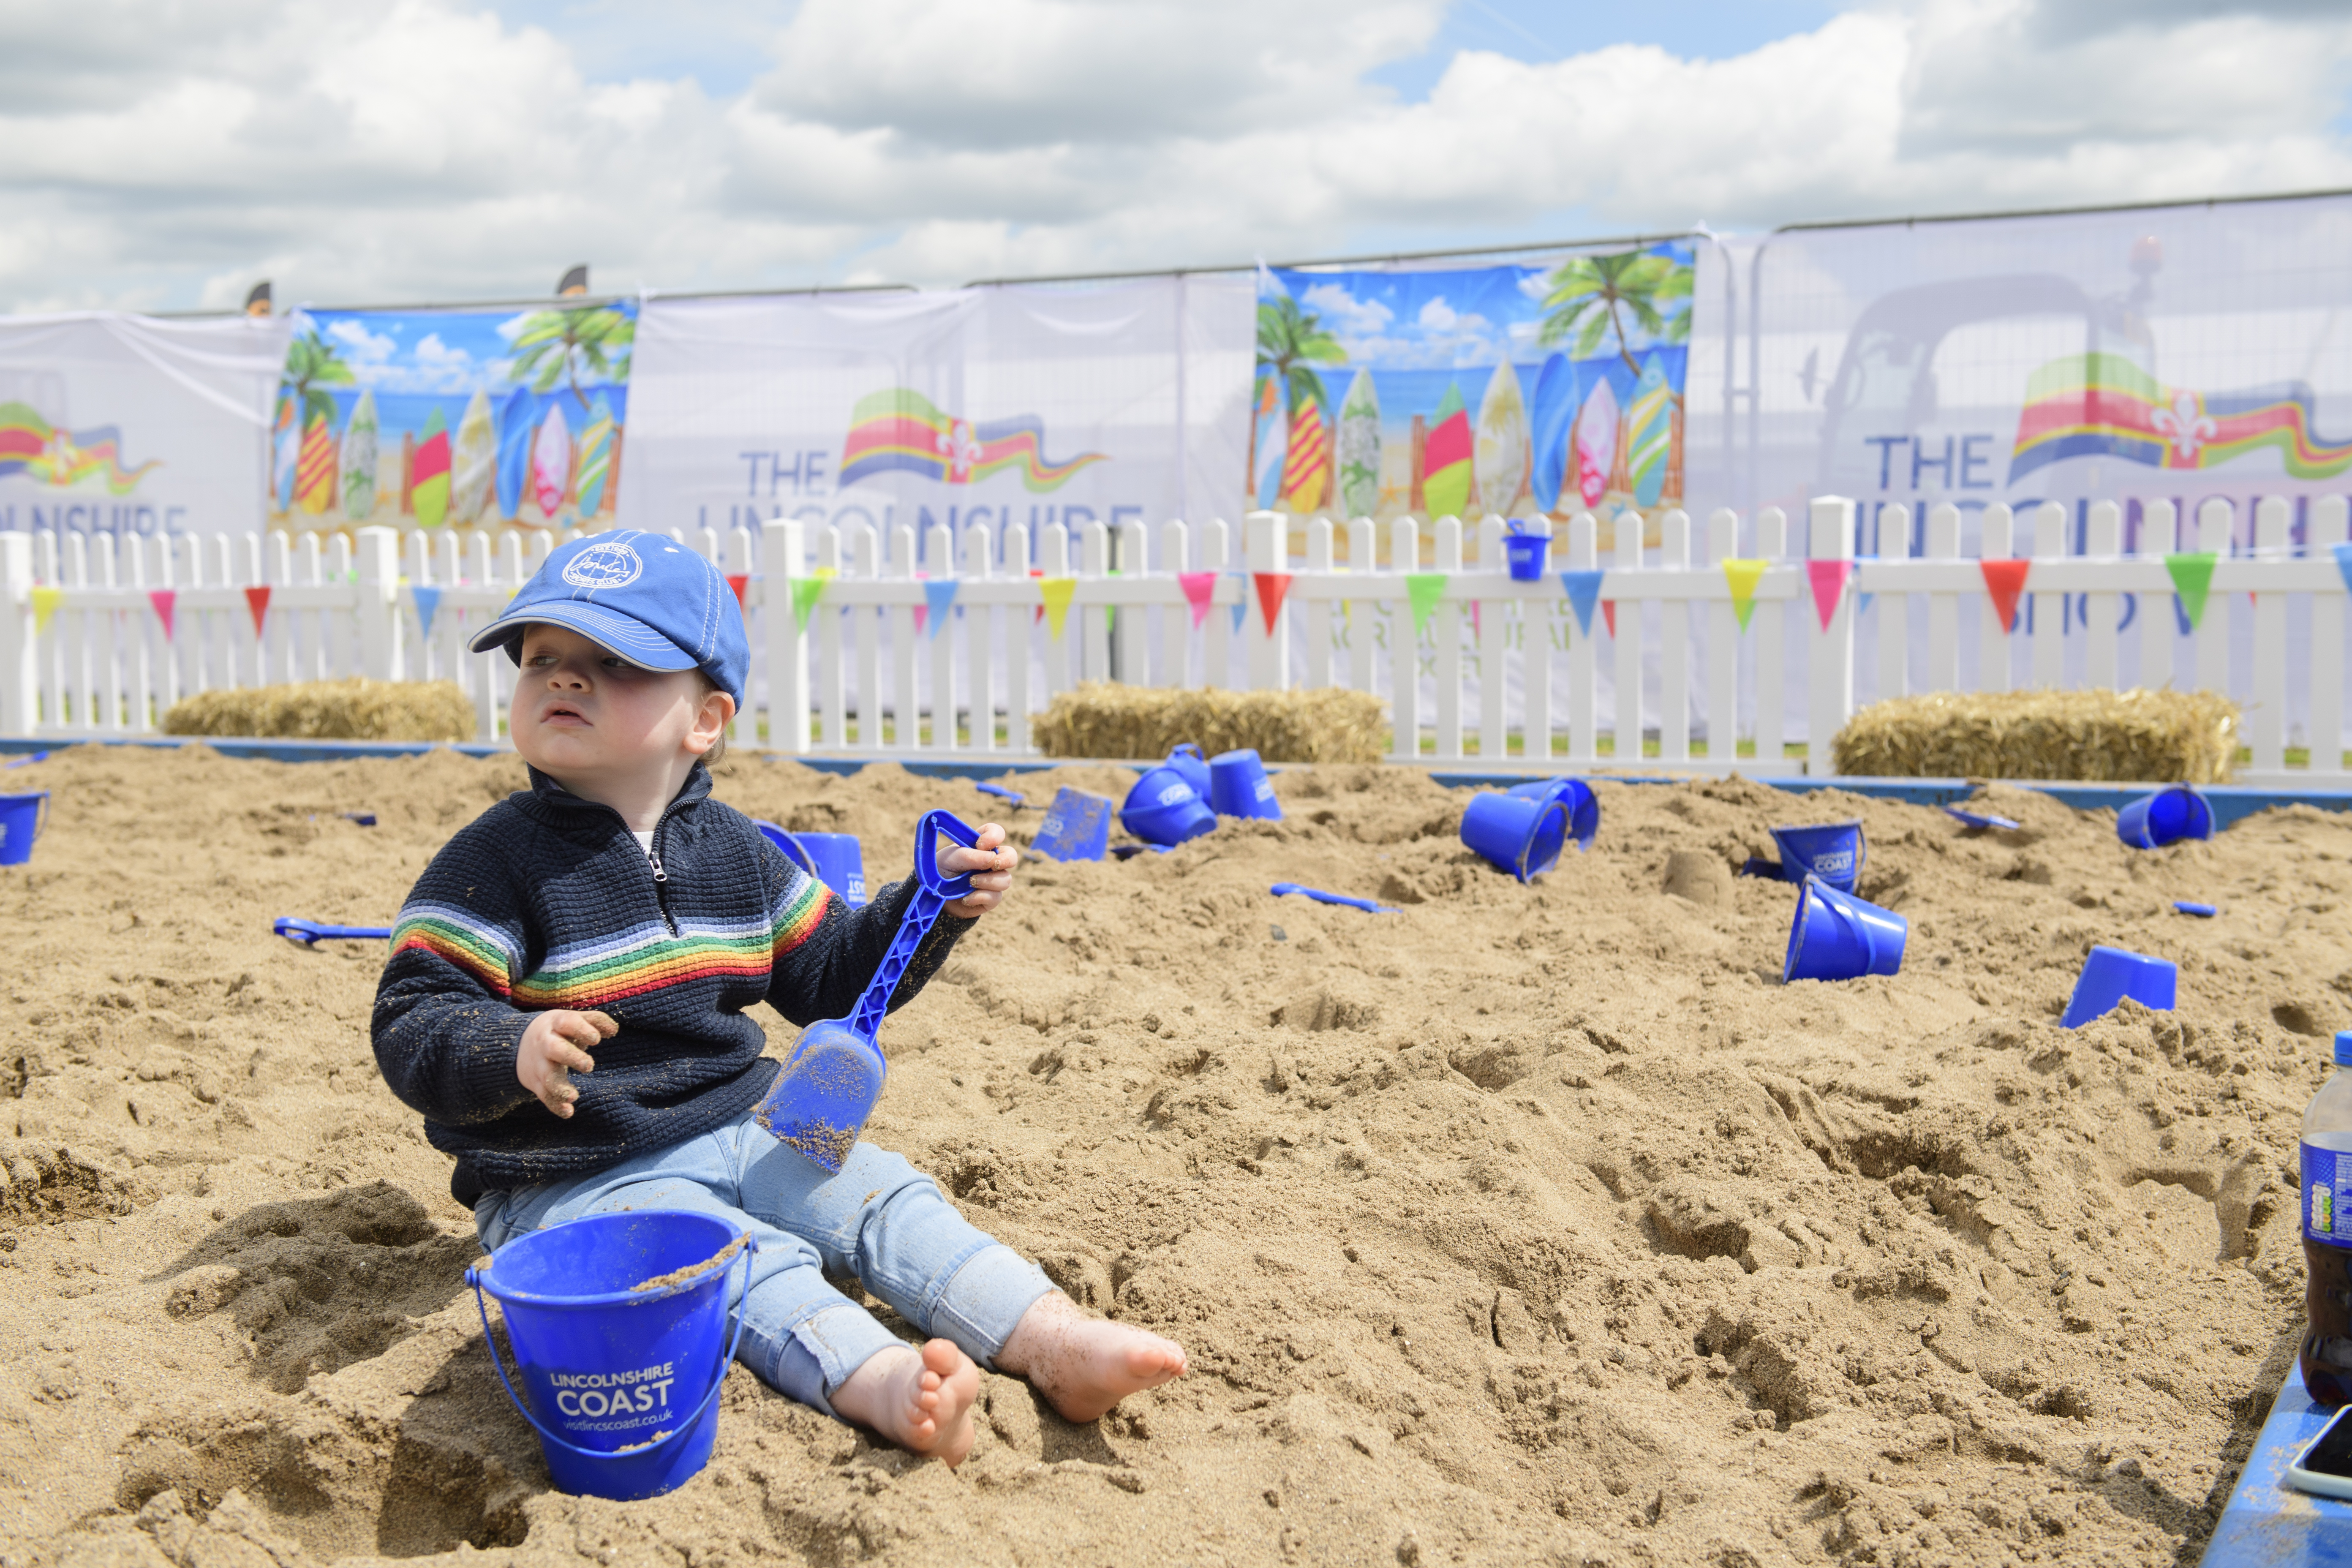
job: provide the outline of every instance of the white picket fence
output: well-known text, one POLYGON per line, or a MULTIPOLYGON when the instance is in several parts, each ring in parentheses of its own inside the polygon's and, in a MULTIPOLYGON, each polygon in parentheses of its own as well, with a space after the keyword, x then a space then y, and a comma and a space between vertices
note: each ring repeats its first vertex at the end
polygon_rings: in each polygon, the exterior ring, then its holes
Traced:
MULTIPOLYGON (((735 742, 791 753, 1009 760, 1035 756, 1030 721, 1056 693, 1087 678, 1161 686, 1345 687, 1379 692, 1391 706, 1398 761, 1761 773, 1832 772, 1830 740, 1853 710, 1857 661, 1874 659, 1878 693, 2009 687, 2012 637, 2027 640, 2032 685, 2064 682, 2062 597, 2084 605, 2084 685, 2116 684, 2121 596, 2172 595, 2170 550, 2216 552, 2211 595, 2252 595, 2247 781, 2342 784, 2345 584, 2329 548, 2347 538, 2345 498, 2313 502, 2302 554, 2293 552, 2287 501, 2258 503, 2251 549, 2231 553, 2236 521, 2229 501, 2208 501, 2188 521, 2159 502, 2144 509, 2137 554, 2123 554, 2122 510, 2110 502, 2089 508, 2085 554, 2066 554, 2067 510, 2053 502, 2021 521, 1992 506, 1980 522, 1982 557, 2032 560, 2014 633, 2001 627, 1952 507, 1932 510, 1920 557, 1855 558, 1855 505, 1836 497, 1812 501, 1799 559, 1780 510, 1760 511, 1748 533, 1748 556, 1766 561, 1743 633, 1721 563, 1738 553, 1741 520, 1720 510, 1701 527, 1671 511, 1646 561, 1638 528, 1617 529, 1612 560, 1599 560, 1592 517, 1571 518, 1540 581, 1515 582, 1502 568, 1502 519, 1476 523, 1469 562, 1458 520, 1388 524, 1389 567, 1379 567, 1380 525, 1250 513, 1236 542, 1225 522, 1086 527, 1075 542, 1060 529, 947 531, 832 530, 787 520, 680 540, 720 565, 742 598, 753 650, 752 710, 738 717, 735 742), (2308 768, 2286 768, 2287 597, 2310 596, 2308 768), (1806 754, 1786 756, 1785 616, 1801 624, 1806 754), (1559 573, 1597 570, 1616 624, 1570 616, 1559 573), (1414 636, 1409 575, 1445 577, 1425 630, 1414 636), (1845 562, 1843 588, 1820 616, 1808 562, 1845 562), (1644 605, 1656 605, 1656 691, 1644 697, 1644 605), (1196 618, 1179 574, 1214 573, 1209 613, 1196 618), (1752 720, 1738 722, 1742 637, 1753 642, 1752 720), (1963 616, 1978 617, 1978 669, 1960 669, 1963 616), (1860 595, 1879 595, 1875 637, 1856 629, 1860 595), (1747 757, 1718 742, 1695 753, 1694 733, 1752 742, 1747 757), (1613 722, 1600 722, 1604 657, 1615 695, 1613 722), (793 612, 794 581, 816 595, 804 623, 793 612), (1049 592, 1068 601, 1057 628, 1042 613, 1049 592), (1270 625, 1260 594, 1287 578, 1270 625), (928 620, 950 578, 954 613, 928 620), (1909 629, 1924 615, 1924 668, 1909 629)), ((506 658, 462 651, 558 541, 362 529, 357 536, 113 540, 104 536, 0 534, 0 735, 80 739, 152 734, 172 701, 205 689, 339 677, 457 680, 476 707, 479 741, 498 742, 514 671, 506 658)), ((2196 683, 2223 689, 2231 675, 2226 616, 2215 614, 2194 635, 2196 683)))

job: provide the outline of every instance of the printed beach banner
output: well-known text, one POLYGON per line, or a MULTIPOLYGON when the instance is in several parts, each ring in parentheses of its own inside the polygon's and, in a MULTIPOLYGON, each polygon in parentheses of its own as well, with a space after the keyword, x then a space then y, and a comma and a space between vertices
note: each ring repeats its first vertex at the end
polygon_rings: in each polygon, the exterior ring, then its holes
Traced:
POLYGON ((1683 404, 1694 268, 1692 245, 1680 241, 1610 256, 1575 256, 1543 264, 1425 270, 1261 269, 1246 504, 1342 518, 1513 516, 1642 513, 1649 522, 1683 501, 1683 404))
POLYGON ((617 494, 637 311, 634 300, 528 310, 303 311, 295 318, 272 422, 268 503, 272 522, 305 527, 382 524, 433 530, 445 526, 556 528, 587 525, 612 514, 617 494))

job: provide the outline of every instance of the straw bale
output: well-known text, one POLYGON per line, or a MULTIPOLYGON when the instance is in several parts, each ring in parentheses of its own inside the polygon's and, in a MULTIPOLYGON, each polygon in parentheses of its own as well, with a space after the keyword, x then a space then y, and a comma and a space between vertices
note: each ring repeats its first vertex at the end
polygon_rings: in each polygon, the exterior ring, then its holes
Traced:
POLYGON ((1386 751, 1388 724, 1382 701, 1370 693, 1339 689, 1280 691, 1154 689, 1109 682, 1087 682, 1057 696, 1033 727, 1038 744, 1048 757, 1156 759, 1181 742, 1197 742, 1206 756, 1238 748, 1254 748, 1269 763, 1377 763, 1386 751))
POLYGON ((361 679, 211 690, 182 700, 166 711, 161 727, 167 734, 247 738, 289 738, 331 740, 466 741, 475 738, 477 724, 472 703, 453 681, 391 682, 361 679))
POLYGON ((2136 689, 1992 693, 1937 693, 1879 702, 1861 710, 1836 736, 1832 748, 1840 773, 1861 775, 2215 784, 2228 781, 2242 719, 2238 706, 2217 692, 2136 689))

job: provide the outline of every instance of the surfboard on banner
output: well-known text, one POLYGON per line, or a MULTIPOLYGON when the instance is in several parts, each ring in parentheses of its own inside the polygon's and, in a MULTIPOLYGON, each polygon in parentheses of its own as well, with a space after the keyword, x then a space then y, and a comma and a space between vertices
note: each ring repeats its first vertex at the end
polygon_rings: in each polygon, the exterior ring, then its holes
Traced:
POLYGON ((1469 418, 1457 384, 1450 384, 1424 443, 1423 500, 1430 517, 1458 516, 1467 509, 1473 469, 1473 440, 1469 418))
POLYGON ((489 498, 495 469, 496 442, 489 402, 485 392, 478 387, 470 398, 457 426, 452 452, 451 516, 461 527, 477 524, 489 498))
POLYGON ((1627 447, 1628 475, 1636 506, 1645 510, 1656 505, 1665 479, 1671 449, 1672 422, 1671 395, 1658 358, 1654 353, 1647 360, 1634 389, 1627 417, 1630 426, 1627 447))
POLYGON ((297 416, 297 399, 287 397, 281 399, 275 426, 272 489, 276 499, 276 510, 282 512, 290 510, 293 507, 300 437, 297 416))
POLYGON ((324 415, 315 415, 303 430, 297 465, 296 499, 301 510, 311 514, 322 514, 334 500, 336 475, 335 444, 324 415))
POLYGON ((1288 511, 1311 514, 1322 509, 1331 466, 1330 436, 1324 424, 1319 405, 1310 400, 1303 402, 1293 416, 1283 468, 1281 499, 1288 511))
POLYGON ((1599 505, 1606 492, 1615 455, 1620 411, 1614 393, 1605 376, 1598 380, 1576 417, 1570 438, 1574 490, 1587 508, 1599 505))
POLYGON ((415 451, 411 471, 411 504, 420 527, 430 530, 439 527, 446 516, 449 500, 450 440, 441 411, 436 405, 431 411, 415 451))
POLYGON ((580 440, 577 489, 579 516, 583 521, 596 514, 602 507, 612 469, 615 426, 607 399, 600 393, 591 404, 588 425, 580 440))
POLYGON ((527 387, 518 387, 508 396, 498 416, 498 443, 495 482, 499 514, 509 522, 517 519, 528 489, 530 447, 534 426, 531 418, 532 395, 527 387))
POLYGON ((363 389, 353 405, 342 440, 341 492, 343 515, 352 521, 364 521, 372 516, 375 505, 378 457, 379 422, 372 390, 363 389))
POLYGON ((1473 465, 1481 508, 1487 512, 1509 512, 1528 480, 1528 422, 1519 382, 1512 363, 1506 358, 1497 363, 1482 398, 1475 433, 1473 465))
POLYGON ((559 404, 551 405, 533 442, 530 463, 530 479, 533 500, 551 524, 571 489, 573 450, 571 435, 559 404))
POLYGON ((1287 441, 1287 425, 1281 410, 1276 379, 1270 376, 1261 379, 1256 410, 1257 448, 1253 459, 1251 492, 1260 509, 1271 509, 1277 499, 1287 441))
POLYGON ((1532 449, 1531 491, 1538 507, 1549 512, 1560 505, 1572 470, 1570 435, 1578 409, 1579 378, 1573 363, 1563 353, 1554 353, 1545 361, 1538 373, 1530 414, 1532 449))
POLYGON ((1378 509, 1381 488, 1381 442, 1377 393, 1368 370, 1359 368, 1351 382, 1339 411, 1337 451, 1340 504, 1349 516, 1369 516, 1378 509))

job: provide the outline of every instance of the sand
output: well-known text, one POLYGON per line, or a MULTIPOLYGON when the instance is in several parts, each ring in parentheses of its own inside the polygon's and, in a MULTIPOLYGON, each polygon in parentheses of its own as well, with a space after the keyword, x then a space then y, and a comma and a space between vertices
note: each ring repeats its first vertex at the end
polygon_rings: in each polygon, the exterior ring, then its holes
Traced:
MULTIPOLYGON (((1286 822, 1236 825, 1162 858, 1024 868, 1014 894, 882 1036, 893 1072, 868 1136, 908 1153, 995 1235, 1035 1255, 1082 1304, 1181 1338, 1192 1373, 1086 1428, 1059 1421, 1015 1381, 989 1377, 979 1447, 960 1472, 890 1451, 730 1372, 713 1462, 675 1495, 629 1506, 558 1495, 492 1374, 463 1270, 479 1253, 437 1156, 374 1074, 366 1030, 381 943, 292 944, 268 933, 273 915, 383 923, 437 844, 520 778, 514 763, 457 757, 288 766, 173 752, 72 750, 9 777, 58 796, 33 864, 0 875, 0 1563, 288 1563, 473 1552, 520 1563, 968 1563, 2192 1562, 2295 1346, 2303 1281, 2293 1183, 2297 1120, 2352 1009, 2352 821, 2300 808, 2258 816, 2206 845, 2127 852, 2104 816, 1998 790, 2021 833, 1971 833, 1927 809, 1728 784, 1602 786, 1598 845, 1526 888, 1473 860, 1453 835, 1463 798, 1401 770, 1325 768, 1280 774, 1286 822), (1837 985, 1777 984, 1793 889, 1727 873, 1769 847, 1767 824, 1853 815, 1868 823, 1864 892, 1915 922, 1902 974, 1837 985), (2097 941, 2179 960, 2180 1008, 2055 1027, 2075 966, 2097 941), (1268 897, 1277 879, 1381 898, 1392 916, 1268 897), (2219 903, 2210 922, 2169 913, 2176 897, 2219 903)), ((719 797, 793 826, 862 834, 874 882, 900 873, 919 811, 1002 812, 971 787, 878 768, 850 780, 746 757, 725 764, 719 797)), ((1123 770, 1073 765, 1021 787, 1123 787, 1123 770)))

